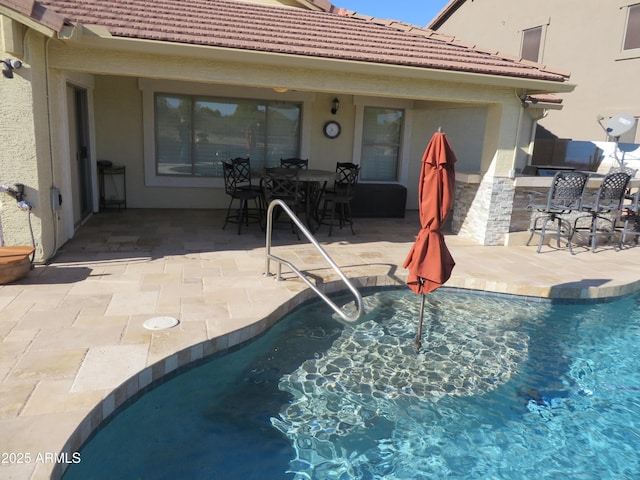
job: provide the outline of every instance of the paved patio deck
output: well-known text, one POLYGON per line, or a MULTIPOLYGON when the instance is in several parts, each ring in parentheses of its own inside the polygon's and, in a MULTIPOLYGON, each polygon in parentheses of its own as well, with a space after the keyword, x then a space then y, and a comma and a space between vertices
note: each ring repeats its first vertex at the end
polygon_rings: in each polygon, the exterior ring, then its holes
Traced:
MULTIPOLYGON (((55 478, 63 469, 50 457, 62 451, 74 452, 100 422, 137 391, 176 368, 253 337, 301 302, 313 297, 302 281, 288 275, 282 283, 264 275, 264 235, 255 224, 238 236, 233 225, 222 231, 222 211, 130 210, 95 214, 49 265, 36 267, 27 277, 15 284, 0 286, 0 453, 0 479, 55 478), (179 318, 178 327, 162 331, 145 330, 143 322, 158 315, 179 318)), ((547 247, 538 255, 533 247, 484 247, 450 234, 446 241, 457 264, 447 286, 512 294, 573 299, 617 296, 640 290, 640 247, 617 251, 607 246, 594 253, 578 246, 575 254, 547 247)), ((331 239, 324 228, 316 236, 346 275, 364 285, 402 285, 407 271, 401 268, 419 227, 417 212, 409 212, 405 219, 357 219, 355 237, 347 230, 335 230, 331 239)), ((329 290, 338 288, 335 275, 305 239, 298 241, 287 227, 274 231, 274 250, 326 285, 329 290)))

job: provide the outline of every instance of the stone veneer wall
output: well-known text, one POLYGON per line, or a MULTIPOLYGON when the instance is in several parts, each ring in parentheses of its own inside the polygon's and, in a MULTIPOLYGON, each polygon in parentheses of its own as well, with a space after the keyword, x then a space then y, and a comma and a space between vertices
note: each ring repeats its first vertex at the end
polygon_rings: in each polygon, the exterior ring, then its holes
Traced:
POLYGON ((513 179, 506 177, 494 177, 492 187, 491 210, 489 214, 489 221, 484 245, 504 245, 506 236, 509 231, 513 213, 515 188, 513 179))
POLYGON ((455 234, 475 238, 474 232, 478 231, 480 226, 477 217, 474 223, 471 218, 467 219, 475 198, 478 193, 480 184, 461 182, 456 182, 455 187, 455 196, 451 224, 451 231, 455 234))
POLYGON ((513 206, 515 191, 513 180, 507 177, 491 177, 485 176, 479 184, 456 182, 456 195, 452 223, 452 232, 464 237, 472 239, 483 245, 504 245, 506 235, 511 229, 513 206))
MULTIPOLYGON (((527 208, 529 201, 529 195, 533 188, 517 187, 514 193, 513 202, 513 209, 509 228, 509 232, 527 231, 529 229, 534 213, 532 210, 527 208)), ((536 196, 536 201, 546 201, 546 196, 549 188, 545 189, 535 189, 535 191, 540 191, 541 195, 536 196)))

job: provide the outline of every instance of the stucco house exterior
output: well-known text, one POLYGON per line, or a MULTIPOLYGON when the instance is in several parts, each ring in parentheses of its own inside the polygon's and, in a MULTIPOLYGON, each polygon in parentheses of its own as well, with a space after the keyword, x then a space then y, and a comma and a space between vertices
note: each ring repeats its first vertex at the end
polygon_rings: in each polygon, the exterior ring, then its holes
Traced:
POLYGON ((552 95, 571 92, 574 88, 566 71, 501 54, 428 29, 348 11, 323 0, 101 0, 0 0, 0 122, 0 184, 12 187, 21 183, 31 210, 20 209, 13 198, 0 192, 0 227, 5 245, 29 245, 34 237, 37 263, 51 258, 89 216, 100 210, 100 161, 125 167, 124 184, 106 178, 107 199, 126 193, 126 208, 219 209, 227 206, 220 163, 235 156, 249 156, 255 169, 273 165, 283 156, 309 157, 312 167, 333 170, 337 161, 352 161, 361 165, 361 183, 402 185, 408 189, 406 209, 417 209, 417 181, 422 154, 433 132, 442 127, 457 154, 457 190, 452 229, 485 245, 502 245, 510 228, 514 173, 529 163, 536 122, 544 112, 561 107, 552 95), (327 138, 322 129, 328 120, 338 121, 342 129, 338 138, 327 138), (542 101, 526 109, 521 99, 535 94, 542 101))
POLYGON ((640 130, 637 125, 640 114, 640 95, 638 91, 637 80, 640 69, 640 3, 636 0, 569 0, 560 2, 552 0, 497 0, 490 2, 459 0, 451 0, 427 27, 444 34, 459 35, 500 52, 549 65, 560 65, 571 72, 571 80, 578 86, 570 95, 560 91, 558 95, 563 101, 562 112, 551 114, 540 120, 540 125, 557 137, 576 140, 606 140, 606 135, 596 121, 599 115, 607 118, 624 114, 636 117, 636 126, 620 138, 621 142, 640 143, 640 130))

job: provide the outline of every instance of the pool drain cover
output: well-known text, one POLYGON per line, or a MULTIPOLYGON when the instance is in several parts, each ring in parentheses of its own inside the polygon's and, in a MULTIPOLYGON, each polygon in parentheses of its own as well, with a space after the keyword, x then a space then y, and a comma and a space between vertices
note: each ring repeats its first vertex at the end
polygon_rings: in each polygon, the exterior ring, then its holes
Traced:
POLYGON ((163 330, 168 329, 174 327, 180 323, 177 318, 165 316, 160 317, 156 317, 149 319, 143 323, 144 328, 151 330, 163 330))

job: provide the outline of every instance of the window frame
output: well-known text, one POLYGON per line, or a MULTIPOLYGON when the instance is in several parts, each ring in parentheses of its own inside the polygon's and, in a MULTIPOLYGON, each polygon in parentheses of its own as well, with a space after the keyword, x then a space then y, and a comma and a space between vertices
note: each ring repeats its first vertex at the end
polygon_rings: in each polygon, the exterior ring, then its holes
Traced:
POLYGON ((156 137, 155 106, 156 94, 162 94, 184 96, 256 100, 273 101, 283 101, 301 104, 299 143, 300 157, 309 157, 311 134, 310 130, 313 93, 297 92, 277 93, 270 89, 247 88, 229 85, 216 85, 189 83, 169 80, 139 79, 139 88, 142 93, 144 156, 143 157, 145 186, 152 187, 224 188, 224 178, 215 176, 196 176, 166 175, 157 173, 156 156, 156 137))
POLYGON ((620 13, 619 15, 620 35, 619 46, 615 61, 622 61, 640 58, 640 47, 638 48, 625 49, 625 44, 627 35, 629 16, 632 7, 640 6, 639 0, 627 0, 622 2, 621 0, 619 9, 620 13))
POLYGON ((640 3, 626 5, 625 12, 625 18, 622 42, 621 51, 625 53, 634 52, 640 52, 640 3), (634 32, 635 40, 638 45, 628 48, 626 46, 627 41, 629 34, 629 30, 632 11, 634 15, 633 19, 637 25, 636 26, 638 30, 634 32))
POLYGON ((534 27, 528 28, 521 31, 520 57, 525 60, 533 62, 538 63, 542 62, 543 51, 544 25, 539 25, 534 27), (539 35, 537 49, 537 58, 534 60, 525 57, 524 53, 525 53, 526 38, 527 34, 533 32, 539 32, 539 35))

